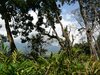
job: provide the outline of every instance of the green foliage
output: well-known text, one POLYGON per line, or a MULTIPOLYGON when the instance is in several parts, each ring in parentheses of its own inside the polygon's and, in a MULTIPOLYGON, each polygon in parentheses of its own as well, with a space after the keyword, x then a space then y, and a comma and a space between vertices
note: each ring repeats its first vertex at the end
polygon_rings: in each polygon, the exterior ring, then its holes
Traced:
POLYGON ((44 55, 47 50, 43 48, 43 45, 46 44, 46 40, 45 42, 43 38, 45 38, 39 33, 37 34, 35 34, 37 35, 32 37, 30 43, 31 43, 31 47, 30 45, 32 52, 30 54, 34 57, 35 55, 39 56, 37 55, 44 55))
POLYGON ((90 54, 90 49, 88 43, 78 43, 80 44, 75 44, 72 49, 74 53, 79 54, 83 53, 88 54, 90 54))
POLYGON ((8 57, 1 52, 0 55, 0 75, 100 75, 100 61, 94 61, 93 56, 92 58, 88 58, 90 57, 83 54, 79 56, 78 57, 80 58, 75 57, 73 58, 69 58, 67 57, 65 52, 63 50, 62 52, 58 54, 54 54, 51 56, 47 58, 40 56, 38 57, 36 61, 34 60, 32 60, 28 59, 21 54, 17 52, 13 52, 12 56, 10 56, 8 57))

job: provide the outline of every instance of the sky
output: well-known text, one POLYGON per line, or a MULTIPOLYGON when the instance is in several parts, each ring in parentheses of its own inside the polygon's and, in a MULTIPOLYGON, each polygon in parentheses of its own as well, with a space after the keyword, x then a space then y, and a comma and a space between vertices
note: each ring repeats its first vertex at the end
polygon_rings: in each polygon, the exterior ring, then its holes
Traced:
MULTIPOLYGON (((64 27, 66 27, 66 24, 68 26, 69 30, 71 30, 70 34, 71 32, 71 35, 74 35, 75 37, 75 43, 77 43, 81 40, 79 40, 80 36, 79 35, 78 37, 79 33, 77 30, 79 27, 80 29, 80 27, 75 19, 76 18, 71 17, 73 16, 72 11, 79 8, 78 2, 75 3, 70 5, 66 4, 63 5, 60 9, 61 9, 61 13, 62 19, 61 21, 64 27)), ((5 27, 4 23, 5 24, 4 22, 5 21, 0 18, 0 25, 2 25, 2 28, 0 28, 0 34, 2 34, 6 36, 7 35, 6 32, 4 25, 5 27)), ((16 47, 20 47, 19 49, 21 49, 22 46, 24 48, 26 48, 26 45, 25 44, 21 44, 20 37, 16 38, 14 38, 15 44, 18 46, 16 47), (19 46, 20 44, 21 46, 21 47, 19 46)), ((56 30, 60 37, 63 38, 61 35, 61 29, 59 24, 56 24, 56 30)), ((36 23, 37 19, 36 13, 32 12, 34 11, 29 11, 29 12, 34 18, 33 23, 36 23)), ((52 45, 59 45, 56 43, 54 44, 52 45)), ((45 29, 48 31, 49 29, 50 28, 45 29)), ((59 1, 58 4, 60 4, 59 1)), ((32 32, 31 35, 33 34, 32 32)))

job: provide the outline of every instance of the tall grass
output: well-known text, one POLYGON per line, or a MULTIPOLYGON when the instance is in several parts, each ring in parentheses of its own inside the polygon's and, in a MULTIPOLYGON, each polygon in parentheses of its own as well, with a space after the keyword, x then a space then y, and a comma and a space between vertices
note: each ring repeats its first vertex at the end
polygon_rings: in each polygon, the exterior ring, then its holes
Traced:
POLYGON ((12 56, 10 56, 8 57, 1 52, 0 53, 0 75, 100 75, 100 61, 96 61, 92 58, 94 57, 90 58, 90 57, 83 54, 79 55, 77 59, 77 57, 71 57, 70 59, 67 57, 65 52, 63 51, 59 54, 54 54, 47 58, 40 56, 36 59, 38 60, 31 60, 27 58, 23 55, 17 52, 13 52, 12 56))

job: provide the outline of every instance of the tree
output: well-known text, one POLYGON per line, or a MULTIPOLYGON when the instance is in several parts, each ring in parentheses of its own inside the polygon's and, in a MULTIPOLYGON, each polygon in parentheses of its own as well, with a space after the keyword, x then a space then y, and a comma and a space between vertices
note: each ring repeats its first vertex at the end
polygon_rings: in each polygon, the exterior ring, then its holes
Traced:
MULTIPOLYGON (((5 27, 7 32, 7 36, 10 44, 11 52, 9 53, 11 53, 15 50, 17 50, 16 46, 13 39, 12 34, 16 34, 18 32, 14 31, 16 32, 11 31, 10 27, 11 27, 10 23, 8 22, 13 22, 11 21, 15 19, 13 18, 19 14, 21 14, 22 11, 23 15, 26 11, 27 10, 29 10, 27 8, 24 0, 2 0, 4 1, 0 1, 0 14, 2 15, 2 19, 4 19, 5 23, 5 27)), ((17 21, 18 21, 18 20, 17 19, 17 21)), ((13 25, 14 25, 14 24, 13 23, 13 25)))
POLYGON ((30 39, 32 40, 28 43, 31 43, 31 47, 30 45, 32 51, 31 54, 33 51, 34 55, 35 55, 39 56, 45 54, 45 53, 47 50, 43 48, 44 46, 43 45, 47 42, 45 41, 44 40, 43 36, 39 33, 37 34, 30 39))
POLYGON ((25 6, 29 8, 27 9, 32 9, 35 13, 35 10, 38 10, 37 17, 38 15, 38 20, 35 26, 32 22, 32 20, 35 18, 33 17, 28 14, 28 10, 25 11, 27 12, 22 13, 24 12, 20 12, 17 16, 15 14, 14 18, 13 22, 14 21, 13 23, 15 23, 11 25, 13 28, 13 32, 12 30, 13 35, 17 36, 15 35, 20 35, 26 37, 23 39, 22 37, 22 41, 23 43, 29 40, 31 39, 28 37, 28 36, 30 32, 32 32, 33 29, 37 29, 35 30, 39 32, 43 35, 46 35, 50 37, 51 38, 57 38, 57 36, 51 35, 50 36, 49 32, 46 32, 45 29, 46 28, 50 26, 53 30, 55 29, 55 25, 53 24, 57 21, 55 20, 56 18, 56 14, 59 14, 58 16, 59 18, 60 13, 60 10, 57 8, 55 0, 50 1, 50 0, 49 1, 45 0, 46 1, 42 0, 44 1, 37 0, 39 1, 35 2, 33 1, 31 4, 29 0, 26 1, 27 6, 25 6), (43 21, 43 20, 45 16, 47 20, 45 24, 43 21), (45 28, 40 27, 44 24, 45 26, 45 28), (18 30, 21 29, 22 29, 22 31, 18 30), (47 8, 48 6, 48 10, 47 8))
POLYGON ((100 58, 100 34, 99 34, 96 41, 96 46, 99 58, 100 58))
POLYGON ((98 22, 99 18, 98 17, 99 13, 97 9, 98 7, 99 9, 98 2, 99 4, 99 0, 95 1, 90 0, 88 1, 83 0, 82 2, 82 0, 78 0, 80 7, 80 12, 84 21, 85 26, 86 30, 87 40, 91 51, 91 55, 95 56, 96 59, 98 59, 98 55, 96 50, 93 44, 93 37, 92 37, 94 29, 97 23, 98 25, 99 21, 98 22))
POLYGON ((85 42, 83 43, 75 44, 73 47, 73 49, 76 49, 73 51, 79 54, 86 53, 84 54, 90 55, 90 50, 87 42, 85 42))
MULTIPOLYGON (((28 0, 24 1, 20 0, 16 0, 18 1, 14 0, 8 1, 7 0, 3 3, 0 4, 3 4, 8 3, 8 4, 7 8, 8 7, 7 9, 5 5, 4 5, 7 10, 8 13, 4 13, 7 15, 3 15, 3 12, 2 15, 4 17, 6 25, 6 28, 8 33, 8 37, 10 41, 11 45, 11 52, 13 52, 14 48, 16 48, 13 40, 12 35, 13 34, 16 37, 19 35, 24 36, 24 38, 21 38, 23 43, 30 40, 30 38, 28 36, 31 31, 32 33, 32 31, 34 28, 43 35, 46 35, 50 37, 50 38, 54 38, 58 40, 60 45, 61 45, 62 48, 65 48, 63 47, 67 44, 63 42, 63 44, 55 29, 55 23, 60 23, 62 30, 63 34, 62 34, 66 39, 68 46, 68 48, 71 48, 70 47, 70 42, 68 34, 68 32, 65 32, 62 24, 60 21, 61 19, 60 12, 61 12, 56 3, 56 1, 59 1, 57 0, 37 0, 39 1, 33 0, 32 1, 28 0), (28 14, 28 12, 31 8, 34 12, 37 10, 38 10, 38 15, 37 13, 38 19, 38 20, 35 26, 32 22, 33 18, 33 17, 28 14), (54 32, 54 34, 50 35, 49 32, 46 32, 45 29, 46 28, 50 26, 54 32), (13 19, 13 22, 10 26, 9 23, 11 19, 13 19), (46 17, 46 21, 47 20, 45 24, 43 21, 44 17, 46 17), (11 32, 10 28, 9 26, 13 27, 12 33, 11 32), (40 27, 44 24, 45 26, 45 28, 40 27), (8 8, 13 7, 10 9, 8 8), (22 31, 19 30, 22 29, 22 31), (10 17, 8 18, 5 17, 10 17), (10 38, 9 36, 10 34, 10 38)), ((69 50, 71 49, 66 49, 65 49, 63 49, 68 51, 69 50)), ((70 2, 69 0, 66 2, 70 2)))
POLYGON ((18 50, 17 49, 14 42, 10 28, 9 22, 11 21, 11 18, 14 14, 15 16, 15 11, 12 3, 10 2, 12 1, 4 0, 2 1, 0 1, 0 14, 2 15, 2 19, 4 19, 5 23, 5 27, 7 32, 7 36, 10 43, 11 50, 11 54, 14 50, 18 50))
POLYGON ((15 35, 22 34, 20 35, 25 37, 23 38, 21 38, 23 43, 31 39, 28 37, 28 36, 31 31, 32 33, 33 28, 34 29, 43 35, 45 35, 51 38, 51 39, 53 38, 57 39, 62 49, 62 50, 66 50, 69 55, 72 53, 70 53, 71 49, 71 43, 69 38, 69 34, 66 26, 65 30, 63 26, 63 24, 59 21, 62 19, 60 15, 61 12, 56 3, 56 0, 43 0, 39 1, 41 0, 35 1, 33 0, 32 2, 28 0, 26 0, 26 4, 28 4, 25 6, 29 8, 27 9, 31 9, 35 12, 37 10, 38 10, 37 17, 38 15, 38 20, 35 26, 32 22, 32 20, 35 18, 31 17, 27 12, 30 10, 26 10, 26 12, 25 13, 21 12, 18 16, 14 17, 14 25, 11 26, 15 29, 13 29, 13 34, 15 35), (61 27, 62 31, 62 36, 67 40, 63 41, 62 40, 57 33, 56 29, 55 31, 56 26, 55 28, 55 23, 59 23, 61 27), (48 31, 47 33, 46 30, 44 29, 48 27, 52 27, 50 28, 52 29, 54 33, 53 32, 51 36, 48 31), (46 20, 46 22, 43 22, 45 16, 46 20), (45 25, 45 28, 44 28, 40 26, 45 25), (19 31, 19 28, 23 30, 21 31, 19 31))

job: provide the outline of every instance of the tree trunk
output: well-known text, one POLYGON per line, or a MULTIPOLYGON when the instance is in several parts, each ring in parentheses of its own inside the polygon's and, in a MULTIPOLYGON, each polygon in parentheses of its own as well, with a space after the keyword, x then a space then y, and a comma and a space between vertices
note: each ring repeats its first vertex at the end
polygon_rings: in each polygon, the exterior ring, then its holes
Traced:
POLYGON ((98 60, 99 60, 98 55, 96 49, 93 44, 93 39, 92 34, 93 36, 94 26, 96 26, 92 24, 92 28, 90 27, 88 22, 90 18, 88 16, 88 11, 85 9, 84 8, 83 4, 85 3, 81 0, 78 0, 80 8, 80 12, 84 22, 86 29, 87 41, 90 48, 91 55, 95 56, 95 59, 98 60))
POLYGON ((10 53, 14 52, 14 50, 17 50, 16 46, 14 42, 14 40, 12 36, 11 31, 9 25, 9 21, 7 17, 7 14, 5 12, 4 18, 5 22, 5 26, 7 33, 7 37, 9 41, 11 50, 10 53))
POLYGON ((65 29, 64 29, 63 25, 60 20, 58 15, 57 14, 57 19, 60 24, 62 32, 62 34, 65 39, 62 43, 63 44, 62 49, 64 49, 70 57, 70 54, 71 56, 72 50, 71 45, 72 47, 71 42, 69 36, 67 25, 65 29))
POLYGON ((93 35, 93 38, 95 42, 95 44, 97 51, 99 59, 100 59, 100 48, 98 43, 98 39, 97 41, 93 35))
POLYGON ((88 29, 86 32, 88 44, 90 48, 91 55, 94 56, 98 61, 99 59, 99 58, 95 47, 93 43, 94 43, 93 40, 93 36, 92 38, 93 33, 92 30, 88 29))

